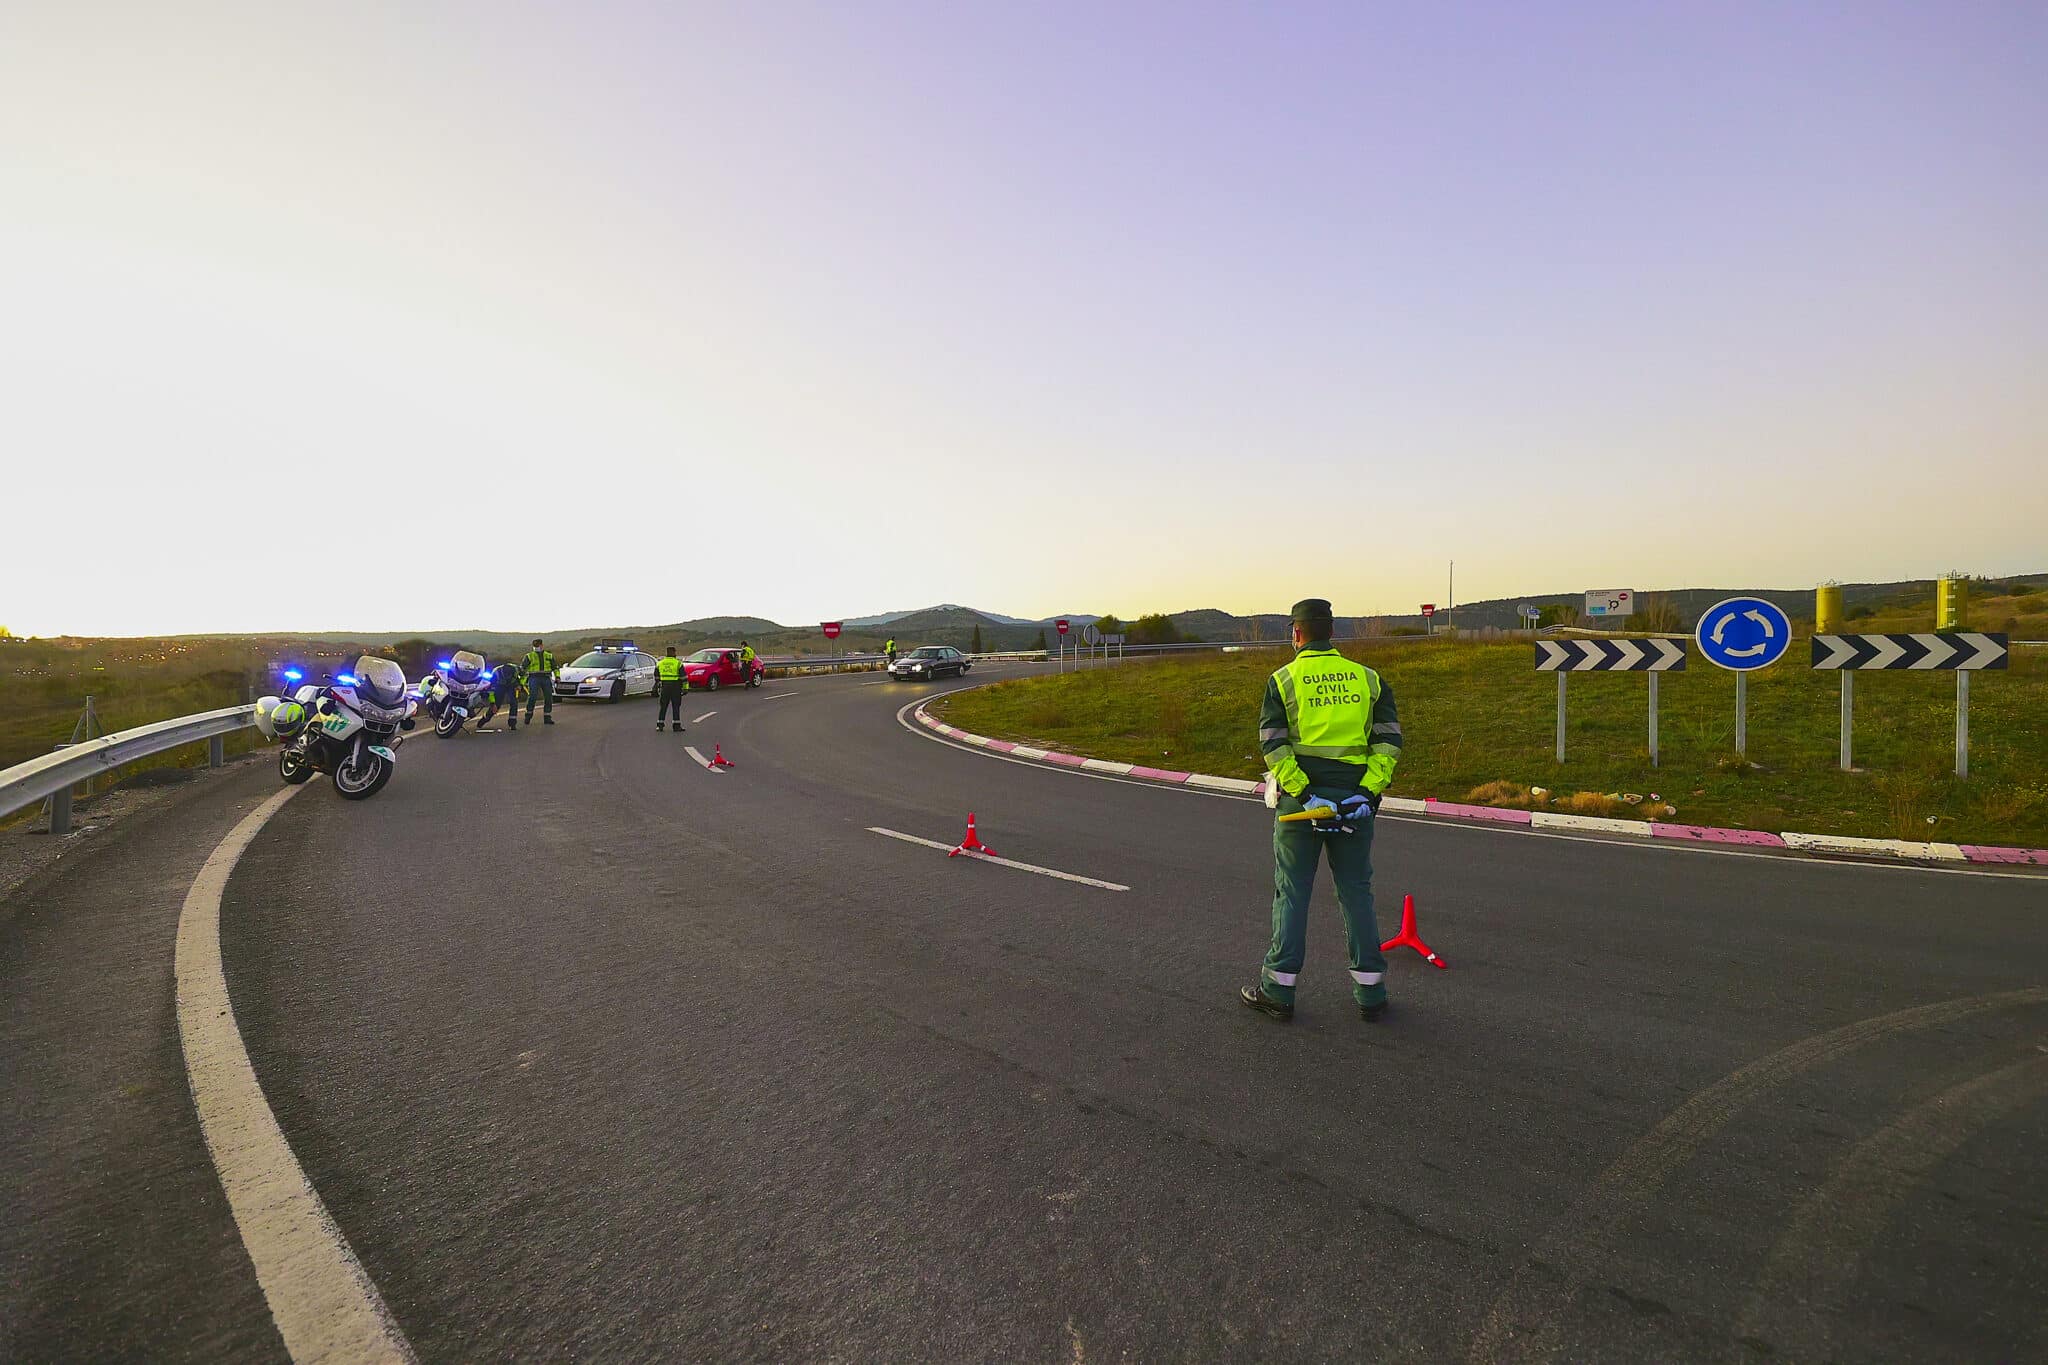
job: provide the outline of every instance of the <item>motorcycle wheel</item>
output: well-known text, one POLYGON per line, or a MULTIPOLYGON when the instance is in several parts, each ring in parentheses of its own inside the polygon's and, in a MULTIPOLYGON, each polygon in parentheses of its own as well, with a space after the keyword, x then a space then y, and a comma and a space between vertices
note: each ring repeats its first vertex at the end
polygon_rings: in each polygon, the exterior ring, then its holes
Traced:
POLYGON ((450 738, 461 731, 464 719, 456 714, 452 710, 444 710, 435 722, 435 734, 440 738, 450 738))
POLYGON ((391 777, 394 765, 380 755, 366 752, 361 766, 353 766, 345 759, 333 770, 332 779, 336 791, 345 799, 360 800, 375 794, 391 777))
POLYGON ((295 748, 288 748, 281 752, 279 762, 279 776, 286 785, 301 785, 314 775, 315 769, 303 753, 295 748))

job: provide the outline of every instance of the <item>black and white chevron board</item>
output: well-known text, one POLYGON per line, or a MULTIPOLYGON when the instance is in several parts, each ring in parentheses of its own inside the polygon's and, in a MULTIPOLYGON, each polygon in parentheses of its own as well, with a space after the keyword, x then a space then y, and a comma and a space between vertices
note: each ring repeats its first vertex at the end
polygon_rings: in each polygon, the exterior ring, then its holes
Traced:
POLYGON ((1541 639, 1535 643, 1535 667, 1537 671, 1560 672, 1598 671, 1629 671, 1656 672, 1682 670, 1686 667, 1687 651, 1683 640, 1651 639, 1541 639))
POLYGON ((1534 657, 1536 671, 1557 674, 1558 694, 1555 748, 1557 763, 1565 762, 1567 675, 1576 672, 1640 672, 1648 674, 1648 750, 1652 766, 1659 766, 1658 681, 1661 672, 1685 669, 1687 658, 1686 644, 1681 640, 1649 638, 1611 639, 1537 639, 1534 657))
POLYGON ((1962 632, 1958 633, 1911 633, 1817 634, 1812 637, 1812 668, 1816 670, 1905 670, 1932 671, 2006 669, 2009 663, 2009 637, 2001 633, 1962 632))

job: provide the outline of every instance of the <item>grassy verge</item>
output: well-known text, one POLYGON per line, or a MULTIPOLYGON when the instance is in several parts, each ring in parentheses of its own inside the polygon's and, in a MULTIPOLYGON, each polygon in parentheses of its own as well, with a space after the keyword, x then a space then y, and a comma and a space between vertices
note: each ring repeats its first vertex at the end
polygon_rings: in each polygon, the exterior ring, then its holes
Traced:
MULTIPOLYGON (((1856 683, 1856 774, 1838 771, 1838 678, 1788 663, 1749 680, 1749 768, 1733 761, 1733 676, 1704 664, 1662 678, 1660 769, 1649 766, 1646 738, 1646 682, 1642 675, 1576 675, 1571 680, 1566 764, 1554 763, 1555 681, 1534 671, 1529 643, 1418 642, 1346 649, 1387 678, 1400 706, 1407 745, 1394 790, 1405 795, 1523 805, 1527 786, 1542 786, 1562 807, 1624 816, 1649 810, 1602 797, 1657 794, 1684 823, 2048 847, 2048 650, 2015 650, 2011 671, 1978 674, 1971 684, 1972 777, 1953 778, 1954 674, 1864 673, 1856 683)), ((1286 655, 1263 650, 1010 681, 954 695, 933 708, 951 723, 974 732, 1105 758, 1233 776, 1257 777, 1256 716, 1264 680, 1286 655)), ((1808 648, 1802 639, 1788 658, 1803 664, 1808 648)))

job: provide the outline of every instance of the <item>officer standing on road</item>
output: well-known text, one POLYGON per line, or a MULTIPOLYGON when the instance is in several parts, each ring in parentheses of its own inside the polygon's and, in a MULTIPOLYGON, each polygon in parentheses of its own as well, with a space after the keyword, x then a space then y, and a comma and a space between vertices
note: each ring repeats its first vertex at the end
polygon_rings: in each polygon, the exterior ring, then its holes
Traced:
POLYGON ((545 649, 541 638, 534 638, 532 647, 525 656, 521 668, 525 681, 527 696, 525 711, 526 722, 531 725, 537 700, 542 704, 544 723, 550 725, 555 723, 552 716, 556 663, 552 652, 545 649))
POLYGON ((1342 656, 1330 644, 1335 621, 1329 601, 1309 598, 1292 607, 1292 638, 1297 657, 1270 677, 1262 704, 1259 738, 1272 781, 1279 785, 1279 814, 1309 811, 1315 819, 1274 824, 1275 889, 1271 940, 1258 985, 1240 990, 1241 1003, 1283 1022, 1292 1018, 1296 983, 1304 960, 1307 916, 1318 860, 1325 848, 1348 932, 1353 994, 1365 1021, 1374 1022, 1386 1011, 1385 963, 1374 913, 1370 861, 1374 819, 1401 752, 1402 734, 1392 693, 1374 670, 1342 656))
POLYGON ((888 664, 893 666, 897 657, 897 647, 895 639, 891 637, 885 643, 884 650, 888 664))
POLYGON ((756 652, 747 641, 743 639, 740 649, 740 667, 742 684, 751 680, 753 666, 757 657, 756 652))
POLYGON ((659 696, 657 730, 661 731, 667 718, 673 716, 675 733, 683 733, 685 728, 681 720, 682 701, 688 685, 683 663, 677 656, 676 646, 669 645, 665 656, 656 662, 659 696))

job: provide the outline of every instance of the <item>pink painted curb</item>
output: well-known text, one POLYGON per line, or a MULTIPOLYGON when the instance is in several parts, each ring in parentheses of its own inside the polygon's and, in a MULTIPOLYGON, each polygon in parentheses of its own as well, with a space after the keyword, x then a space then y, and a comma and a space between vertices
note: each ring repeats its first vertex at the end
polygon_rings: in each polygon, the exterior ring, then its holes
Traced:
POLYGON ((2048 866, 2048 850, 1997 846, 1961 845, 1962 850, 1967 861, 1997 864, 2016 864, 2048 866))
POLYGON ((1531 811, 1506 808, 1498 808, 1445 802, 1432 798, 1427 798, 1425 814, 1485 820, 1516 824, 1532 824, 1533 816, 1531 811))
MULTIPOLYGON (((1771 832, 1647 821, 1650 837, 1713 844, 1787 849, 1786 837, 1771 832)), ((1421 804, 1426 815, 1533 827, 1532 811, 1482 806, 1426 798, 1421 804)), ((2048 850, 1986 845, 1959 845, 1964 861, 1982 864, 2048 866, 2048 850)), ((918 722, 930 730, 986 748, 1009 753, 1025 745, 971 734, 929 716, 921 706, 913 713, 918 722)), ((1127 776, 1173 785, 1184 785, 1203 775, 1131 765, 1127 776)), ((1090 760, 1082 756, 1047 750, 1042 758, 1030 760, 1076 770, 1090 760)), ((1263 796, 1266 784, 1260 780, 1248 795, 1263 796)))

